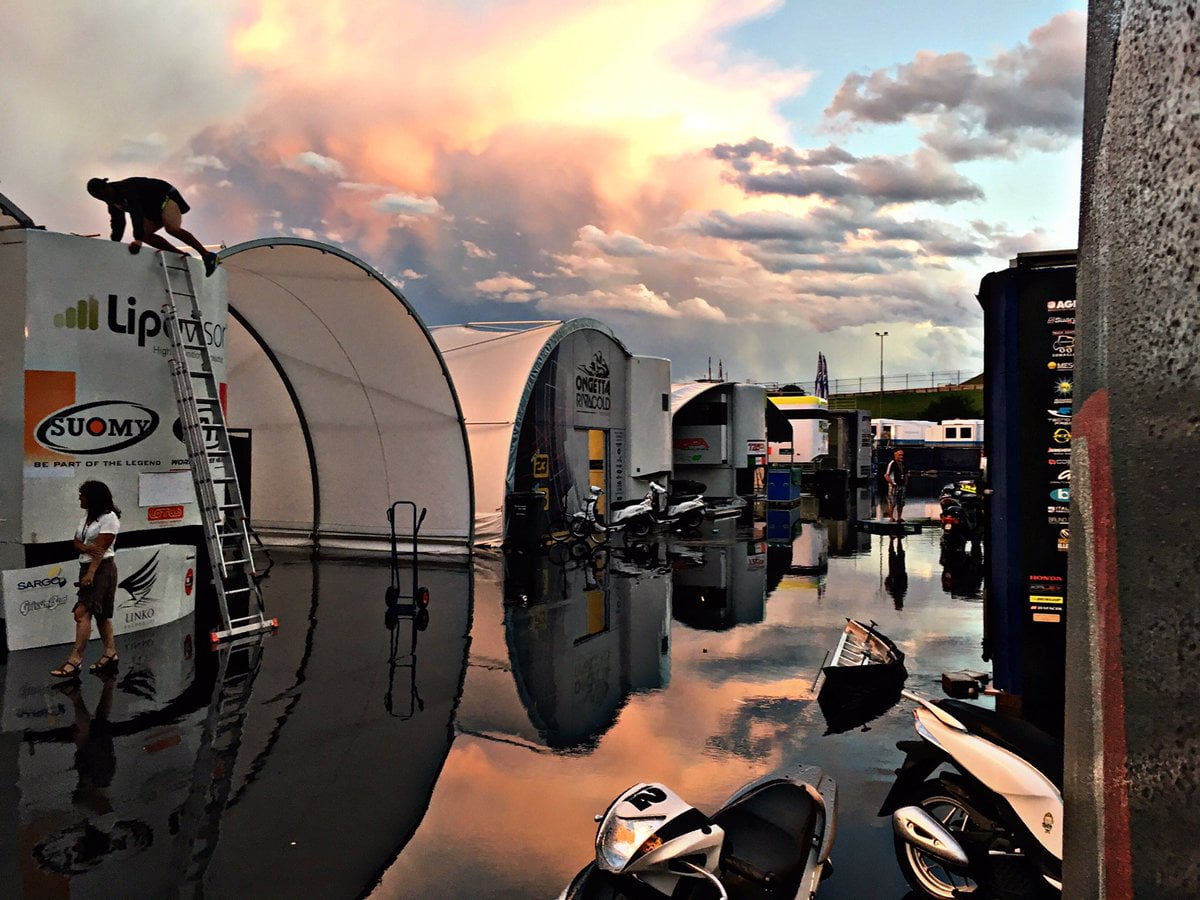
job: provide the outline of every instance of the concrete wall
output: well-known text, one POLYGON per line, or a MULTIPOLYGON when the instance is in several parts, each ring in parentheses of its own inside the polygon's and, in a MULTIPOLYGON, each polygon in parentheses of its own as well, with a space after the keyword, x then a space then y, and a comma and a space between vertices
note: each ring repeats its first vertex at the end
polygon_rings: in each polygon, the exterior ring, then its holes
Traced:
POLYGON ((1200 499, 1200 340, 1200 114, 1200 10, 1196 1, 1098 0, 1090 4, 1077 321, 1070 595, 1068 620, 1066 894, 1070 897, 1200 897, 1200 863, 1196 848, 1200 770, 1200 499))

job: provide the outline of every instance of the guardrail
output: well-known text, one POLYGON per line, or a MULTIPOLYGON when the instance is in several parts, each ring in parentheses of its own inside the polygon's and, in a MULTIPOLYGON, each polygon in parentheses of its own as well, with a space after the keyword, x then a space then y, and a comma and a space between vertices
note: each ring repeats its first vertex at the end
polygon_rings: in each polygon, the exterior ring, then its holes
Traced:
MULTIPOLYGON (((868 376, 831 379, 829 383, 829 394, 831 398, 841 394, 856 394, 905 391, 914 392, 935 392, 980 389, 980 384, 963 384, 964 370, 948 370, 939 372, 910 373, 887 375, 881 380, 879 376, 868 376)), ((806 382, 760 382, 769 392, 795 388, 804 393, 812 389, 812 381, 806 382)), ((968 373, 967 378, 973 377, 968 373)))

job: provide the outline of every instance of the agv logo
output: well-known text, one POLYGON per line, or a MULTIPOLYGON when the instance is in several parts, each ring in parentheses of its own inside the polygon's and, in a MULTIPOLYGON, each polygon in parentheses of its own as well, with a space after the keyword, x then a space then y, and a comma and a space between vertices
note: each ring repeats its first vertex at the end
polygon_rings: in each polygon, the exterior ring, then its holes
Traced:
POLYGON ((76 455, 96 455, 123 449, 138 443, 150 436, 157 428, 159 421, 158 413, 143 405, 126 401, 96 401, 87 403, 72 405, 52 413, 39 422, 34 433, 37 443, 46 448, 60 453, 76 455))

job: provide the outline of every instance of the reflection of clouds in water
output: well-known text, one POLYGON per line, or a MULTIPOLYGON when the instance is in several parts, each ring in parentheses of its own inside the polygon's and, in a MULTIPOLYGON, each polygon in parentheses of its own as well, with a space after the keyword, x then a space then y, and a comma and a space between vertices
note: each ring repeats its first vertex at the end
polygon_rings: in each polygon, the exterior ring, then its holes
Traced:
POLYGON ((786 697, 772 698, 754 697, 741 701, 735 713, 723 719, 723 731, 708 738, 704 744, 710 755, 740 757, 753 761, 766 761, 785 745, 795 740, 795 727, 811 700, 786 697))
POLYGON ((737 641, 736 648, 718 645, 717 641, 707 640, 708 652, 699 660, 677 659, 675 666, 688 668, 690 674, 710 683, 744 680, 749 677, 754 680, 773 680, 779 678, 794 678, 798 672, 811 671, 815 674, 823 656, 832 643, 824 629, 805 628, 786 625, 776 625, 765 628, 760 627, 747 639, 737 641))

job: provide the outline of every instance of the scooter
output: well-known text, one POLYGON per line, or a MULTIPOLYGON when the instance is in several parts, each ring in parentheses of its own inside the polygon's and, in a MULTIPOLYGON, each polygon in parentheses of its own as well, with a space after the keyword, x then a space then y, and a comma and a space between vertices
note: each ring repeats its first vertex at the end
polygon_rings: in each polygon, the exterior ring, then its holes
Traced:
POLYGON ((649 533, 655 525, 653 491, 648 491, 644 498, 613 502, 608 505, 607 522, 601 522, 595 513, 599 498, 604 492, 602 488, 593 485, 583 503, 583 509, 573 514, 569 521, 569 531, 574 538, 583 539, 594 536, 606 539, 608 535, 628 529, 628 533, 640 538, 649 533))
POLYGON ((1063 845, 1063 744, 1026 722, 971 703, 952 699, 932 700, 907 690, 901 695, 915 703, 915 728, 922 740, 897 743, 907 756, 878 815, 892 816, 896 857, 907 881, 922 896, 943 899, 971 895, 991 897, 1027 897, 1061 890, 1063 845))
POLYGON ((978 485, 972 480, 961 480, 944 486, 939 496, 940 517, 943 533, 943 544, 950 549, 963 550, 967 543, 971 543, 973 550, 980 547, 982 523, 982 512, 978 485))
MULTIPOLYGON (((700 526, 704 518, 706 506, 703 494, 703 487, 699 492, 689 493, 671 494, 658 482, 650 481, 650 489, 654 495, 653 514, 657 523, 673 527, 677 525, 686 530, 694 530, 700 526)), ((689 483, 695 487, 698 482, 689 483)))
POLYGON ((764 896, 812 900, 821 881, 833 872, 830 854, 836 830, 837 791, 835 781, 815 766, 792 766, 753 781, 735 792, 710 818, 662 784, 640 783, 623 792, 598 819, 594 861, 580 871, 558 900, 589 900, 625 898, 756 898, 764 896))

